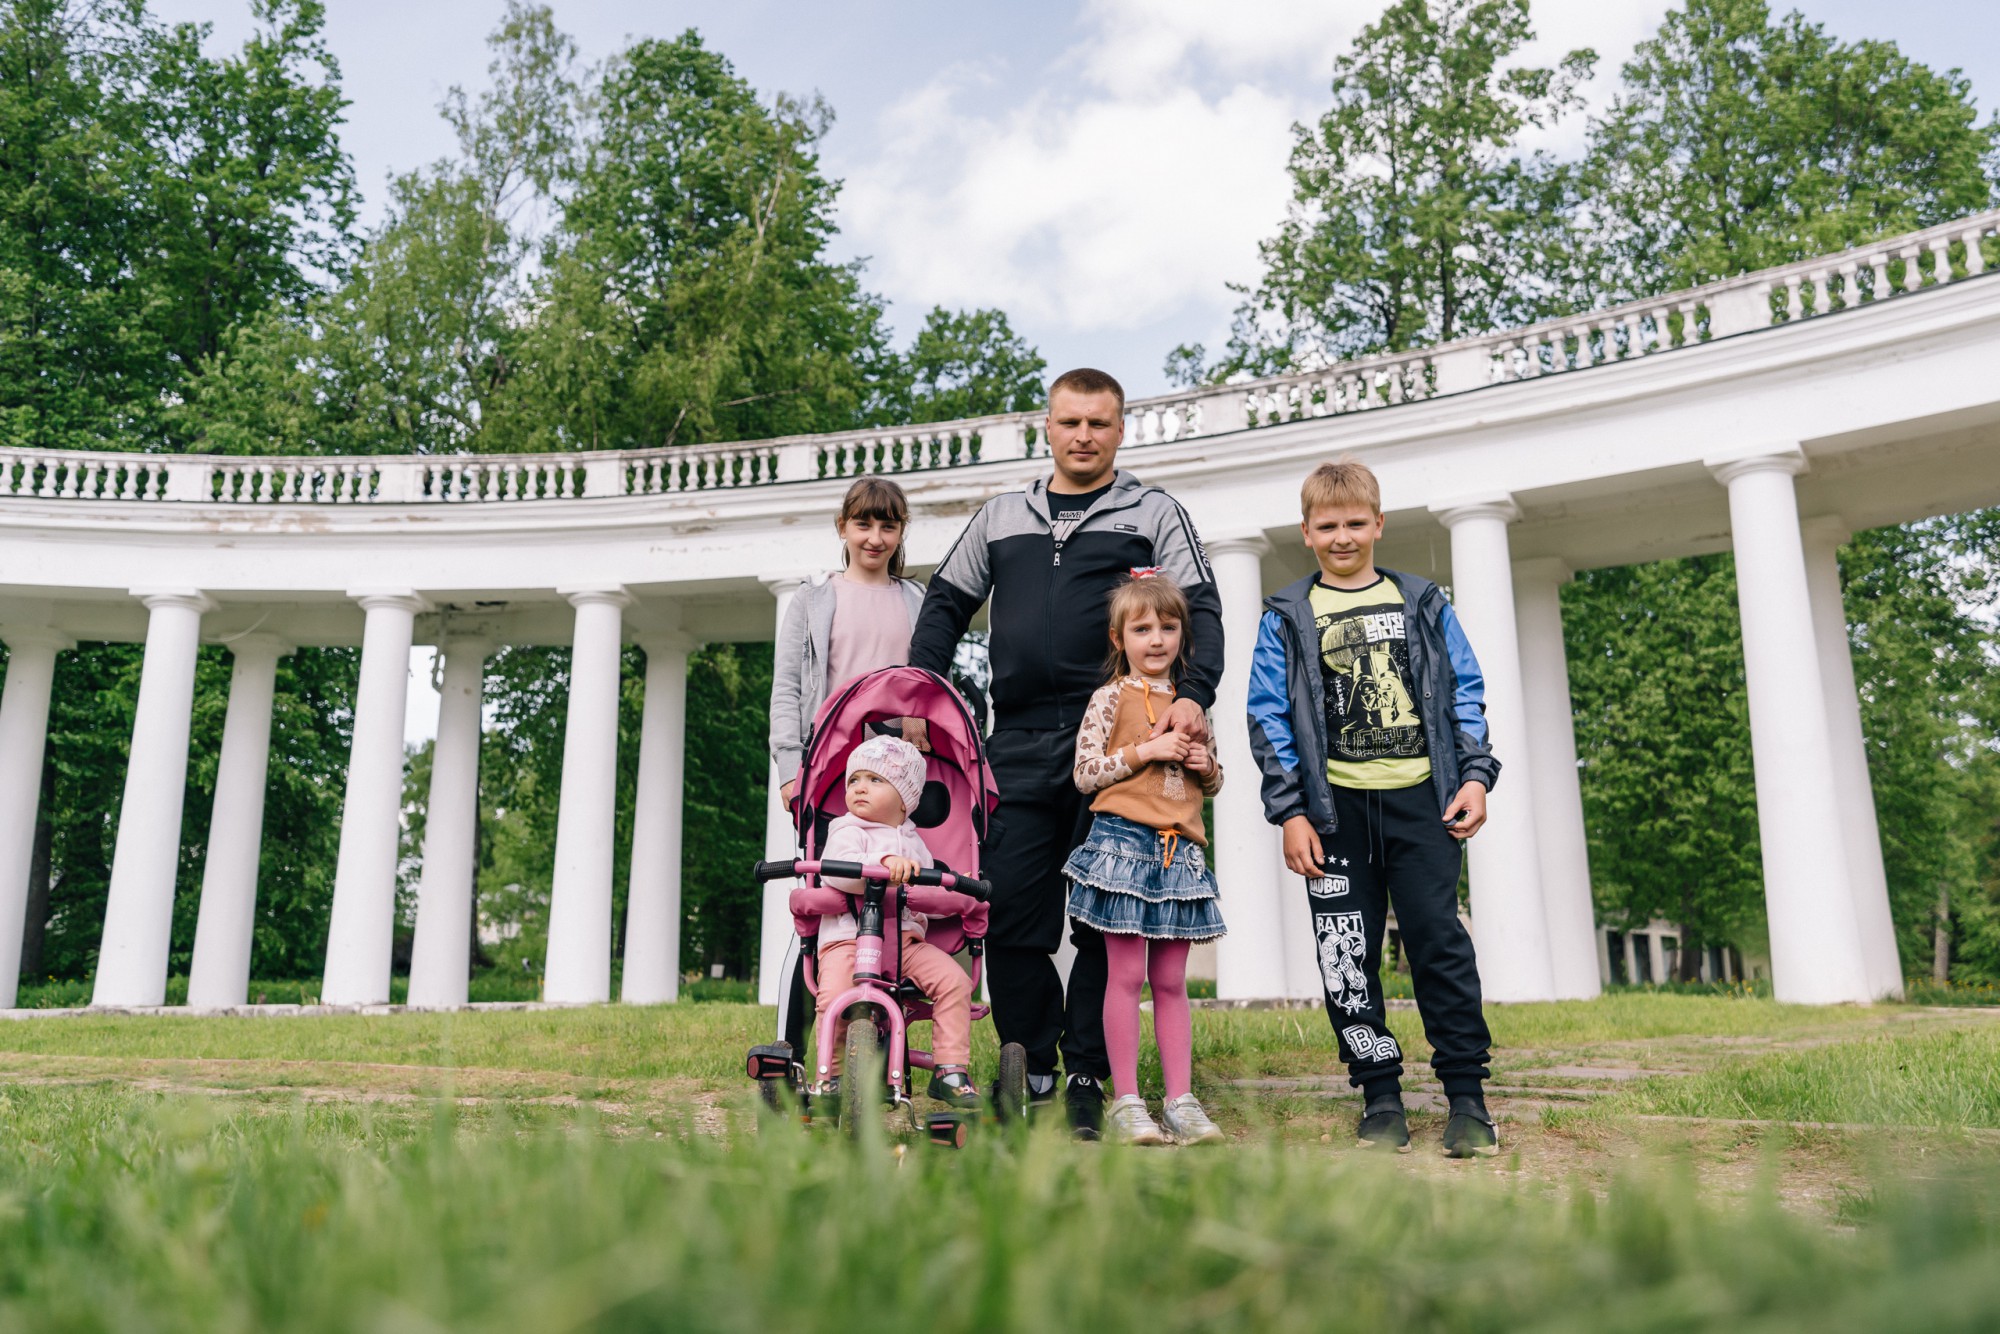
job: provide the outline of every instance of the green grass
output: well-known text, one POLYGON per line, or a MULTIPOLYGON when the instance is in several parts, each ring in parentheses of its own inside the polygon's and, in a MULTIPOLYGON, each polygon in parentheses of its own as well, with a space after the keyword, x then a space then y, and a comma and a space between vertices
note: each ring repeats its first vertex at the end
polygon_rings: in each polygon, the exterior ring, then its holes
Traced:
MULTIPOLYGON (((1490 1007, 1499 1084, 1541 1088, 1503 1128, 1508 1154, 1492 1162, 1450 1165, 1437 1156, 1438 1117, 1417 1115, 1418 1154, 1376 1162, 1349 1149, 1354 1102, 1332 1061, 1326 1018, 1312 1011, 1196 1012, 1197 1085, 1237 1140, 1218 1151, 1142 1152, 1073 1145, 1056 1133, 982 1135, 961 1155, 872 1136, 858 1147, 784 1121, 758 1122, 738 1065, 744 1047, 768 1037, 772 1011, 742 1004, 304 1018, 81 1016, 0 1025, 0 1330, 855 1329, 1430 1329, 1985 1328, 2000 1317, 2000 1143, 1962 1131, 2000 1125, 2000 1026, 1989 1013, 1897 1007, 1806 1009, 1750 997, 1630 992, 1586 1004, 1490 1007), (1603 1067, 1685 1073, 1609 1083, 1575 1073, 1603 1067), (1916 1127, 1891 1133, 1796 1130, 1795 1122, 1916 1127)), ((1390 1014, 1415 1066, 1427 1053, 1415 1012, 1390 1014)), ((992 1068, 991 1025, 979 1025, 975 1063, 992 1068)))
POLYGON ((1985 1022, 1973 1027, 1873 1037, 1854 1042, 1785 1051, 1730 1064, 1689 1077, 1646 1081, 1619 1099, 1616 1110, 1664 1115, 1823 1123, 1916 1126, 1938 1129, 2000 1128, 2000 1023, 1985 1022))
POLYGON ((228 1114, 207 1103, 103 1091, 0 1091, 0 1327, 65 1330, 798 1329, 1050 1330, 1449 1329, 1975 1328, 2000 1307, 2000 1175, 1989 1172, 1869 1197, 1861 1227, 1838 1232, 1784 1210, 1761 1192, 1742 1205, 1705 1204, 1677 1171, 1639 1171, 1598 1194, 1521 1184, 1483 1164, 1444 1181, 1266 1142, 1226 1151, 1146 1154, 1072 1145, 1053 1134, 982 1137, 964 1154, 839 1143, 781 1122, 724 1140, 672 1135, 635 1141, 525 1127, 470 1134, 449 1117, 380 1121, 350 1111, 303 1107, 283 1115, 228 1114))
MULTIPOLYGON (((473 1002, 511 1002, 540 1000, 540 978, 523 972, 495 969, 475 974, 469 981, 468 999, 473 1002)), ((87 980, 50 978, 44 982, 20 986, 15 1004, 22 1009, 79 1008, 91 1004, 92 983, 87 980)), ((318 979, 251 980, 247 997, 251 1004, 317 1004, 321 985, 318 979)), ((754 984, 744 980, 699 978, 683 986, 683 999, 700 1002, 719 1001, 746 1003, 754 999, 754 984)), ((190 979, 181 975, 166 979, 166 1005, 185 1005, 190 979)), ((408 976, 392 976, 390 1002, 401 1005, 407 998, 408 976)))

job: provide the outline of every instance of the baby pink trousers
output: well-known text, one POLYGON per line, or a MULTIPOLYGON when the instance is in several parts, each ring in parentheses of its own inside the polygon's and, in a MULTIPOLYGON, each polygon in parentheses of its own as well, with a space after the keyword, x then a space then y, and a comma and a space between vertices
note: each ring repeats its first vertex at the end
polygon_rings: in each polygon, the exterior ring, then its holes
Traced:
MULTIPOLYGON (((931 1001, 933 1012, 933 1053, 937 1065, 965 1067, 969 1064, 971 987, 969 975, 951 956, 913 935, 903 938, 902 970, 931 1001)), ((824 946, 818 956, 817 987, 821 1009, 853 984, 856 942, 852 938, 824 946)), ((846 1023, 837 1025, 830 1066, 837 1074, 843 1061, 846 1023)))

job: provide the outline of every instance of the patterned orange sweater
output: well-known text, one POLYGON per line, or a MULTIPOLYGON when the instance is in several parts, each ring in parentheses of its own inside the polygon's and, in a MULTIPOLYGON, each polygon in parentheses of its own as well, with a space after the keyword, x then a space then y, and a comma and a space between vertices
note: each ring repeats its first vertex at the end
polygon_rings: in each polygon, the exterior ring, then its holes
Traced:
POLYGON ((1079 727, 1073 779, 1081 792, 1096 794, 1091 810, 1113 814, 1161 832, 1173 832, 1204 846, 1207 842, 1202 814, 1204 797, 1217 793, 1223 784, 1219 763, 1204 774, 1196 775, 1177 762, 1139 762, 1136 749, 1148 738, 1155 720, 1174 702, 1172 685, 1128 676, 1103 686, 1093 694, 1079 727))

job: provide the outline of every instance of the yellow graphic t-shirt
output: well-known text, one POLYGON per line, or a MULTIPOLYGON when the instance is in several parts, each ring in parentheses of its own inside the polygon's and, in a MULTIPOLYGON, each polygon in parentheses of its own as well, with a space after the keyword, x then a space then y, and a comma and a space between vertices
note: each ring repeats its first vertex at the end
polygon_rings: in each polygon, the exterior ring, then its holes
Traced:
POLYGON ((1398 789, 1427 781, 1431 771, 1427 745, 1410 672, 1403 593, 1392 581, 1380 576, 1365 589, 1337 589, 1315 582, 1309 596, 1319 636, 1328 747, 1327 779, 1335 785, 1358 789, 1398 789))

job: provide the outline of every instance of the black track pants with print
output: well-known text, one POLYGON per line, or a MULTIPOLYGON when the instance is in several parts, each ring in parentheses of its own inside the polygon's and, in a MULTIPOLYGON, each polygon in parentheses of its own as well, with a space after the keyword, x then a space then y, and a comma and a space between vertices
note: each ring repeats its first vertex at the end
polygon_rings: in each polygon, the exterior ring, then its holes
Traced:
POLYGON ((1380 1093, 1402 1077, 1402 1052, 1385 1024, 1386 1012, 1379 976, 1388 905, 1392 903, 1426 1036, 1433 1049, 1432 1066, 1448 1094, 1475 1091, 1488 1074, 1490 1035, 1484 1018, 1474 948, 1458 913, 1458 885, 1463 852, 1444 826, 1432 782, 1380 792, 1333 787, 1338 829, 1331 839, 1322 838, 1327 876, 1308 883, 1308 896, 1327 1011, 1353 1086, 1380 1093))

